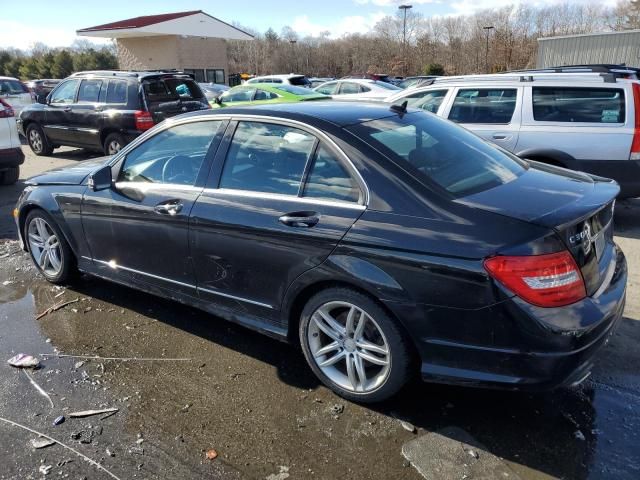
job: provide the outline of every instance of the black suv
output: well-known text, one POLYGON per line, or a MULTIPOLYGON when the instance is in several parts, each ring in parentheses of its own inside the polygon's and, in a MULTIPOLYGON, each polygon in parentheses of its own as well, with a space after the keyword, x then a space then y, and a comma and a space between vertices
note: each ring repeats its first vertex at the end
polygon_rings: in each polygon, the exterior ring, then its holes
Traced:
POLYGON ((18 120, 18 129, 26 138, 35 155, 50 155, 54 148, 65 145, 103 151, 107 155, 115 154, 124 146, 142 133, 168 117, 186 112, 211 108, 204 94, 190 75, 173 71, 151 71, 135 72, 113 71, 92 71, 76 73, 59 83, 42 104, 37 103, 23 109, 18 120))

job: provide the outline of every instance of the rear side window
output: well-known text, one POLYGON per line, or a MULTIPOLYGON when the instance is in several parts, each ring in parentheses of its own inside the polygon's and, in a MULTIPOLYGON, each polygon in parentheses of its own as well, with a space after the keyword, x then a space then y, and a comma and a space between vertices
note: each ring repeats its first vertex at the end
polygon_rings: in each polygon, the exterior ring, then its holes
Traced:
POLYGON ((510 123, 515 109, 517 94, 517 89, 460 89, 456 95, 451 111, 449 115, 449 119, 457 123, 472 124, 506 124, 510 123))
POLYGON ((221 99, 222 103, 241 102, 247 102, 252 100, 256 92, 256 88, 240 88, 230 90, 222 94, 221 99))
POLYGON ((357 94, 361 92, 361 89, 359 84, 351 82, 343 82, 341 85, 340 90, 340 94, 357 94))
POLYGON ((282 125, 256 122, 240 122, 235 133, 224 165, 220 183, 220 188, 293 195, 298 195, 305 167, 313 152, 316 141, 315 137, 299 129, 282 125))
POLYGON ((438 110, 447 93, 447 90, 433 90, 431 91, 425 91, 414 93, 398 99, 395 103, 400 104, 407 100, 408 107, 418 108, 435 114, 438 110))
POLYGON ((548 122, 564 122, 571 123, 575 122, 590 123, 625 123, 625 104, 624 91, 620 89, 601 88, 555 87, 533 87, 533 110, 534 120, 548 122))
POLYGON ((449 123, 434 115, 428 115, 422 112, 415 112, 399 117, 393 117, 361 123, 348 128, 352 132, 393 161, 427 183, 435 183, 456 197, 464 196, 492 188, 514 180, 526 170, 524 164, 516 158, 491 145, 465 129, 449 123))
POLYGON ((259 89, 256 92, 254 99, 255 101, 266 100, 276 99, 279 98, 278 95, 272 92, 267 91, 259 89))
POLYGON ((322 145, 318 149, 304 189, 303 196, 321 199, 336 200, 351 202, 358 202, 360 197, 360 190, 357 183, 342 164, 335 156, 332 152, 322 145))
POLYGON ((316 89, 317 92, 323 94, 330 95, 334 94, 336 90, 337 82, 332 82, 321 86, 316 89))
POLYGON ((147 97, 150 102, 157 102, 181 100, 199 100, 204 98, 203 94, 196 82, 191 79, 179 78, 165 78, 163 79, 153 79, 145 81, 143 85, 144 91, 147 97))
POLYGON ((97 103, 99 100, 100 92, 102 85, 102 80, 95 80, 82 80, 80 87, 78 91, 78 103, 97 103))
POLYGON ((110 80, 107 89, 106 102, 110 104, 127 104, 127 95, 128 85, 126 81, 122 80, 110 80))
POLYGON ((25 85, 20 82, 16 80, 8 80, 0 80, 0 94, 7 95, 14 95, 18 94, 29 93, 28 89, 25 85))

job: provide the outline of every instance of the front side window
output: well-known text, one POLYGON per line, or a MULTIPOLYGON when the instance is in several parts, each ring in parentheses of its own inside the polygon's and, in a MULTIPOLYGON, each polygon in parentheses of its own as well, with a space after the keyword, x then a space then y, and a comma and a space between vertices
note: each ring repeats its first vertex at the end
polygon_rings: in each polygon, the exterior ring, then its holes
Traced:
POLYGON ((277 94, 264 90, 258 89, 256 92, 254 99, 255 101, 259 101, 270 100, 279 98, 277 94))
POLYGON ((204 121, 175 126, 159 133, 149 139, 130 152, 126 157, 117 182, 138 182, 189 185, 194 185, 207 153, 213 139, 223 122, 219 121, 204 121))
POLYGON ((433 90, 431 91, 425 91, 414 93, 398 99, 395 103, 400 104, 407 100, 407 107, 418 108, 436 114, 447 93, 447 90, 433 90))
POLYGON ((330 82, 321 86, 316 89, 317 92, 320 93, 327 95, 331 95, 335 93, 336 92, 336 88, 338 84, 337 82, 330 82))
POLYGON ((302 130, 284 125, 256 122, 240 122, 236 130, 224 165, 220 182, 220 188, 293 195, 298 195, 305 167, 313 152, 317 140, 314 136, 302 130))
POLYGON ((75 100, 76 91, 80 80, 70 80, 60 85, 53 93, 50 100, 50 104, 72 104, 75 100))
POLYGON ((413 112, 400 117, 391 117, 362 123, 348 128, 352 132, 393 161, 427 183, 435 183, 456 197, 467 195, 492 188, 509 182, 515 179, 525 171, 526 167, 523 162, 491 145, 465 129, 449 123, 434 115, 428 115, 422 112, 413 112))
POLYGON ((222 103, 243 102, 247 102, 252 101, 256 92, 256 88, 240 88, 230 90, 222 94, 220 98, 222 103))
POLYGON ((102 85, 102 80, 82 80, 78 93, 78 103, 97 103, 99 100, 100 92, 102 85))
POLYGON ((348 171, 332 152, 322 144, 318 149, 312 166, 307 178, 303 194, 304 197, 351 202, 358 202, 360 199, 360 189, 357 183, 348 171))
POLYGON ((470 124, 507 124, 511 122, 515 109, 517 94, 517 89, 460 89, 457 93, 448 119, 457 123, 470 124))
POLYGON ((564 87, 534 87, 532 91, 533 95, 533 110, 534 120, 546 122, 564 122, 571 123, 575 122, 594 123, 625 123, 625 98, 623 89, 564 87))

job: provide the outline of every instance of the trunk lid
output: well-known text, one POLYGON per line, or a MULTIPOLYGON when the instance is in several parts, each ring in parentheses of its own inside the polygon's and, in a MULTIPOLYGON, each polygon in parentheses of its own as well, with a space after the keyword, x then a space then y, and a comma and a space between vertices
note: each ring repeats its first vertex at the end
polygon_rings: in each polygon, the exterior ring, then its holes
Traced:
POLYGON ((491 189, 456 200, 456 202, 539 225, 552 229, 557 233, 573 256, 582 273, 588 295, 593 295, 608 274, 615 255, 613 240, 613 211, 619 188, 617 184, 611 180, 565 169, 531 162, 531 167, 516 180, 491 189))
POLYGON ((184 113, 211 108, 210 107, 205 95, 195 81, 188 77, 186 78, 169 76, 167 77, 153 77, 146 79, 142 82, 142 94, 144 97, 144 103, 151 114, 155 123, 159 123, 167 118, 184 113))

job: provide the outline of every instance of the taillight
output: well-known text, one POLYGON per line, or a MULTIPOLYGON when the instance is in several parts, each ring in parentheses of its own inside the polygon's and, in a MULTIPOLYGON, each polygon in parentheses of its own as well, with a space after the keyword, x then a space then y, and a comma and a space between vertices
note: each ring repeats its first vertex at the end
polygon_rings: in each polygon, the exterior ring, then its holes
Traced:
POLYGON ((15 113, 12 107, 5 101, 1 99, 0 100, 0 118, 7 118, 14 117, 15 113))
POLYGON ((578 266, 569 251, 564 251, 558 253, 530 256, 497 256, 485 260, 484 265, 489 274, 522 299, 532 304, 542 307, 559 307, 574 303, 586 297, 585 284, 578 266))
POLYGON ((630 160, 640 160, 640 83, 636 82, 632 84, 632 88, 634 100, 634 104, 635 126, 633 139, 631 148, 630 153, 630 160))
POLYGON ((142 131, 146 131, 154 126, 154 121, 150 112, 146 111, 139 111, 134 112, 135 122, 135 126, 136 130, 142 131))

